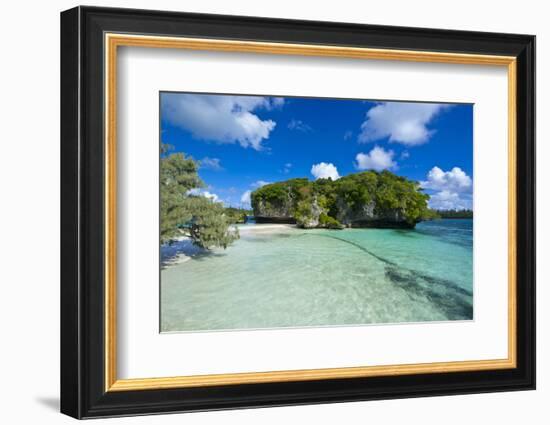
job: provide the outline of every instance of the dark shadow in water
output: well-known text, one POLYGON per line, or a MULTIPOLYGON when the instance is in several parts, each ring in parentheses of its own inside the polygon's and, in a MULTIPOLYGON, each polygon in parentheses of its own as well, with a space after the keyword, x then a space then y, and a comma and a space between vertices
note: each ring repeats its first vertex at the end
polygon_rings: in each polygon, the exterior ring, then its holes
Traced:
POLYGON ((401 236, 404 236, 410 238, 415 238, 417 235, 418 234, 414 231, 416 230, 406 229, 394 229, 393 231, 401 236))
MULTIPOLYGON (((216 257, 220 257, 225 255, 225 252, 215 252, 208 250, 204 249, 204 250, 189 255, 185 254, 190 257, 194 260, 203 261, 207 258, 216 257)), ((180 252, 176 252, 173 256, 168 256, 161 260, 161 270, 164 270, 175 263, 172 263, 180 252)))
POLYGON ((384 258, 379 256, 368 250, 361 245, 356 242, 330 235, 313 233, 305 233, 299 236, 313 236, 329 238, 346 243, 352 245, 366 253, 374 257, 380 261, 388 264, 397 266, 396 264, 384 258))
POLYGON ((446 316, 448 320, 465 320, 473 318, 472 292, 465 289, 450 280, 437 278, 414 270, 403 267, 372 252, 356 242, 340 238, 332 235, 314 234, 303 234, 314 236, 330 238, 349 244, 372 256, 385 264, 385 275, 391 282, 407 292, 410 297, 416 299, 423 297, 427 299, 446 316))
POLYGON ((286 234, 282 233, 284 234, 278 234, 260 235, 256 234, 251 237, 247 236, 242 236, 241 234, 241 239, 253 243, 263 243, 272 242, 274 238, 275 239, 283 239, 293 237, 295 236, 290 234, 286 234))
POLYGON ((427 298, 435 307, 443 313, 448 320, 465 320, 473 318, 473 308, 471 300, 472 295, 465 290, 446 280, 433 278, 425 275, 421 275, 410 270, 389 266, 385 266, 385 275, 392 283, 405 290, 412 299, 427 298))
POLYGON ((205 250, 205 251, 198 254, 196 254, 192 256, 193 260, 203 261, 207 259, 208 258, 218 257, 222 257, 226 255, 225 250, 220 252, 215 252, 207 250, 205 250))
MULTIPOLYGON (((177 264, 176 258, 177 260, 178 255, 183 254, 195 260, 201 261, 207 258, 216 257, 225 255, 225 250, 221 251, 213 251, 201 248, 193 244, 190 240, 187 239, 182 241, 178 241, 165 245, 161 245, 161 271, 172 265, 177 264)), ((248 242, 263 243, 271 242, 274 238, 288 238, 293 235, 287 234, 270 234, 268 235, 255 235, 251 237, 241 235, 240 239, 245 240, 248 242)))

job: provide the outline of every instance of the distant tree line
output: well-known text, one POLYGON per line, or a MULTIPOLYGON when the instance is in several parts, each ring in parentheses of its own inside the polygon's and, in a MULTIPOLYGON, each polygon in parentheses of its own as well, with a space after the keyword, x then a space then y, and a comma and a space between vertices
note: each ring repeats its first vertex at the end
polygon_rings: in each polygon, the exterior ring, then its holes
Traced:
POLYGON ((246 222, 247 216, 252 215, 253 211, 249 209, 240 208, 234 207, 225 207, 225 213, 232 224, 242 224, 246 222))
POLYGON ((432 210, 436 215, 435 219, 436 218, 473 218, 473 211, 470 209, 452 209, 448 210, 432 210))

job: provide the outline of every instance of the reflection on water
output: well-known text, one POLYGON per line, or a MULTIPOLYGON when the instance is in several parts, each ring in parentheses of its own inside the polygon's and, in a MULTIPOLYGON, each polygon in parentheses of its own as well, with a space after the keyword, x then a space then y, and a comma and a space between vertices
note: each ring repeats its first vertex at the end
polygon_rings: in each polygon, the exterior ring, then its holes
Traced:
POLYGON ((241 231, 241 239, 227 249, 210 254, 197 253, 184 261, 174 262, 161 271, 161 331, 185 331, 346 325, 473 319, 472 260, 472 220, 459 220, 438 220, 420 223, 415 230, 375 229, 347 229, 342 231, 286 229, 271 232, 241 231))

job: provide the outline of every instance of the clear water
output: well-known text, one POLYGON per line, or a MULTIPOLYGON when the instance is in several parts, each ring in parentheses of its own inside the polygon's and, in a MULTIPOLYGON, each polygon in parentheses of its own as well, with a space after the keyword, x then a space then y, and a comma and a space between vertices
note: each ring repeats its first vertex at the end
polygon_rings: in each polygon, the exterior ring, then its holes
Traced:
POLYGON ((161 272, 161 331, 190 331, 348 325, 429 321, 468 320, 473 318, 472 219, 448 219, 420 223, 415 230, 374 229, 315 230, 286 229, 277 234, 242 232, 240 240, 226 250, 196 255, 184 262, 164 268, 161 272))

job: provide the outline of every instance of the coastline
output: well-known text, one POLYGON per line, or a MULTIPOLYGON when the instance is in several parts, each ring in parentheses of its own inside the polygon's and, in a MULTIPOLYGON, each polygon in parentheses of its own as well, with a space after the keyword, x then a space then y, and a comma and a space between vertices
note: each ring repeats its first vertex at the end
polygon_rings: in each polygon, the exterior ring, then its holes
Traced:
POLYGON ((160 261, 161 269, 163 269, 179 264, 183 263, 189 260, 194 256, 205 253, 205 250, 193 244, 189 236, 180 236, 171 244, 160 245, 160 261))
POLYGON ((161 332, 188 332, 368 324, 458 320, 471 320, 473 316, 472 224, 464 220, 438 220, 421 224, 419 231, 403 232, 390 229, 349 229, 339 232, 324 229, 306 230, 289 225, 274 224, 237 226, 241 232, 241 238, 224 251, 215 249, 180 266, 168 267, 162 271, 161 332), (340 306, 336 312, 327 313, 335 305, 340 306))
POLYGON ((296 225, 290 224, 285 224, 271 223, 269 224, 257 224, 245 225, 247 224, 237 226, 240 234, 253 234, 258 233, 269 234, 273 234, 288 230, 297 229, 296 225))
MULTIPOLYGON (((161 270, 184 263, 195 257, 212 253, 226 251, 219 249, 207 250, 193 244, 190 237, 181 235, 170 245, 167 244, 160 247, 160 258, 161 270)), ((254 238, 254 236, 265 236, 281 234, 286 234, 295 230, 303 230, 293 224, 267 223, 265 224, 239 224, 231 226, 237 229, 242 239, 254 238)), ((435 221, 449 220, 456 221, 464 219, 462 218, 456 218, 441 218, 427 221, 435 221)), ((466 217, 465 220, 471 220, 466 217)))
MULTIPOLYGON (((165 269, 188 261, 194 257, 207 254, 209 251, 194 245, 189 236, 180 236, 171 244, 160 245, 160 259, 161 269, 165 269)), ((291 230, 296 229, 296 225, 286 224, 258 224, 248 225, 238 225, 232 226, 237 228, 241 236, 251 236, 256 234, 267 235, 271 235, 285 232, 291 230)))

